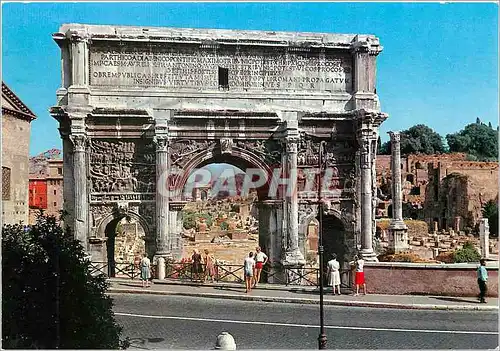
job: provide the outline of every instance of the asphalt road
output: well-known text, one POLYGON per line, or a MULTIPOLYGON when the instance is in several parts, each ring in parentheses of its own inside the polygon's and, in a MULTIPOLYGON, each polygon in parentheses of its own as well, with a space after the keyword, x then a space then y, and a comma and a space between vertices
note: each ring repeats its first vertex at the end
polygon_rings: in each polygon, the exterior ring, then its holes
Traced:
MULTIPOLYGON (((319 332, 319 305, 308 305, 184 297, 148 295, 112 294, 115 303, 114 310, 118 321, 124 328, 124 335, 132 338, 132 347, 138 349, 213 349, 217 337, 223 330, 233 335, 238 349, 317 349, 317 339, 319 332)), ((499 345, 498 312, 405 310, 353 307, 325 306, 325 325, 329 349, 493 349, 499 345)))

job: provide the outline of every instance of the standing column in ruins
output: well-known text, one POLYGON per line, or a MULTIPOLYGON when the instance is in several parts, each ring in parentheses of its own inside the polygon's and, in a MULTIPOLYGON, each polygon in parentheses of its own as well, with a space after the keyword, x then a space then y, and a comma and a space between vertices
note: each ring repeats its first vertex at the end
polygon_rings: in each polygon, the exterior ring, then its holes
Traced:
POLYGON ((87 137, 83 134, 71 134, 70 139, 73 145, 73 167, 74 205, 74 214, 73 218, 74 224, 74 236, 87 251, 88 244, 88 199, 87 178, 86 149, 87 137))
POLYGON ((390 249, 395 252, 401 252, 409 249, 407 234, 407 227, 403 220, 402 209, 402 189, 401 166, 400 137, 400 132, 389 132, 391 144, 391 164, 392 184, 391 188, 392 192, 392 218, 389 226, 390 238, 390 249))

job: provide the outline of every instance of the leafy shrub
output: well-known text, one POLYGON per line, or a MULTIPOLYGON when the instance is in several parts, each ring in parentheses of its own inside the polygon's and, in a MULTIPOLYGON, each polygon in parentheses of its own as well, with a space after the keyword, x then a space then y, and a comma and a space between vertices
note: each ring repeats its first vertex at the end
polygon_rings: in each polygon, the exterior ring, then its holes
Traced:
POLYGON ((463 245, 463 247, 462 248, 454 251, 453 256, 453 261, 454 263, 477 262, 480 260, 481 256, 479 252, 477 251, 472 242, 468 241, 463 245))
POLYGON ((3 280, 2 303, 2 343, 4 348, 75 349, 85 348, 92 349, 111 349, 124 348, 129 345, 128 340, 120 341, 122 328, 116 323, 112 309, 112 299, 106 295, 107 283, 104 276, 91 276, 90 262, 85 260, 85 253, 79 242, 75 240, 68 229, 65 233, 54 217, 40 216, 34 226, 25 231, 21 225, 5 225, 2 231, 2 276, 3 280))
POLYGON ((220 226, 221 230, 228 230, 229 226, 227 222, 226 223, 225 221, 221 223, 220 226))
POLYGON ((191 229, 196 227, 196 217, 195 213, 191 212, 185 212, 183 215, 183 227, 186 229, 191 229))

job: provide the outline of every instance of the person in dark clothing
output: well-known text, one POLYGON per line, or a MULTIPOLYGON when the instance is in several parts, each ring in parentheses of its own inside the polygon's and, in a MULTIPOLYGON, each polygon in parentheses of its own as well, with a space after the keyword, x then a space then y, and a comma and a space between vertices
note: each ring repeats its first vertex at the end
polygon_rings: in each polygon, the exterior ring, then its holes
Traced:
POLYGON ((487 290, 487 286, 488 274, 487 274, 485 259, 481 259, 480 261, 480 265, 477 270, 477 279, 480 292, 479 297, 480 303, 486 303, 485 297, 486 295, 487 290))
POLYGON ((192 262, 192 279, 195 281, 201 281, 201 274, 203 273, 202 258, 201 254, 199 253, 197 249, 195 249, 194 251, 193 249, 192 262))

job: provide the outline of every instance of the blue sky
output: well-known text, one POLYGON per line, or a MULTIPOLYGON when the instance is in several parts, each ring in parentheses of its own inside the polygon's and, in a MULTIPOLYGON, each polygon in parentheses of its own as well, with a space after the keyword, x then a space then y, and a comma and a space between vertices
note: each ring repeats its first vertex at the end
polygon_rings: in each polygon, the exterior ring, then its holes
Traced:
POLYGON ((384 50, 378 57, 377 88, 383 111, 391 115, 381 128, 382 139, 387 140, 387 130, 405 130, 417 123, 426 124, 442 135, 458 131, 478 118, 498 126, 498 5, 491 3, 454 3, 450 4, 428 3, 2 3, 2 78, 19 97, 37 114, 38 119, 32 123, 30 154, 35 155, 48 149, 61 147, 56 121, 48 114, 49 107, 55 104, 55 93, 60 84, 60 52, 51 35, 64 23, 76 23, 238 29, 374 34, 380 38, 384 50))

